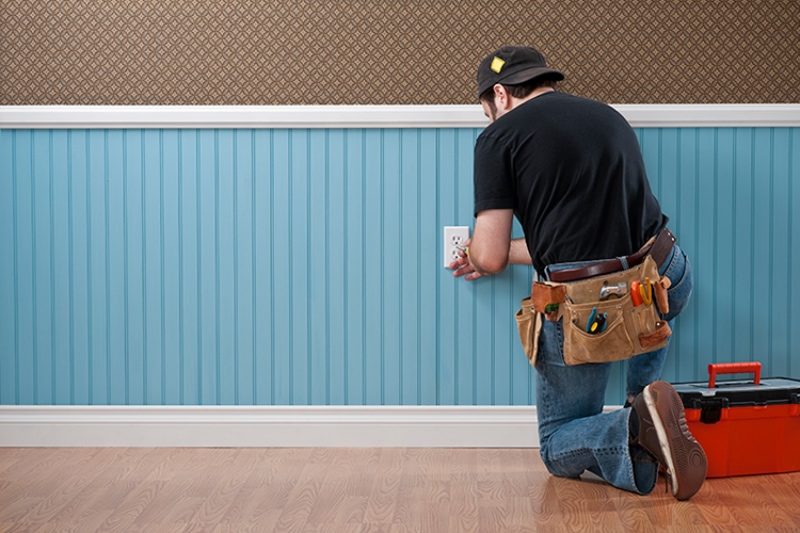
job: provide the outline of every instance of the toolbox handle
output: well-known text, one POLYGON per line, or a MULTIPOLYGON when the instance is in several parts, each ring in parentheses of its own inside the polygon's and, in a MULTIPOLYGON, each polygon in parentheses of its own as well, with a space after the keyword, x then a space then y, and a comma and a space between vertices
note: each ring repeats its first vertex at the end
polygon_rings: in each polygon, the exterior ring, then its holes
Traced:
POLYGON ((713 363, 708 365, 709 381, 708 388, 715 388, 716 384, 716 375, 721 374, 750 373, 754 373, 754 385, 760 385, 761 371, 762 366, 760 362, 742 362, 740 363, 713 363))

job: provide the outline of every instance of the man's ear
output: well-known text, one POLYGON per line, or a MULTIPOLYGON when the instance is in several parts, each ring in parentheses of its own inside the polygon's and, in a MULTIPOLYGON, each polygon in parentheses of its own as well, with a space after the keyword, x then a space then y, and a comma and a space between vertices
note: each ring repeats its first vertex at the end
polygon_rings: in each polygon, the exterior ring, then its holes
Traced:
POLYGON ((512 102, 511 97, 506 89, 503 85, 499 84, 495 84, 493 88, 496 98, 498 104, 497 108, 507 112, 512 106, 512 102))

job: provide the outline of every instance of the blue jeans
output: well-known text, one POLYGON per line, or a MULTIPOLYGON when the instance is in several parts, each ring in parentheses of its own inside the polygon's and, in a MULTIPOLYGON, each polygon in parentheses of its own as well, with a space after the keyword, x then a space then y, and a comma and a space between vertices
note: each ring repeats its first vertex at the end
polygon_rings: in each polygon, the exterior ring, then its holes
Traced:
MULTIPOLYGON (((566 366, 563 357, 563 331, 561 322, 550 322, 545 320, 539 338, 539 348, 536 364, 536 392, 541 456, 549 472, 556 476, 577 478, 587 469, 616 487, 646 495, 654 489, 657 478, 657 464, 651 461, 633 461, 629 444, 629 407, 603 414, 605 392, 612 363, 604 363, 566 366)), ((669 278, 672 284, 668 291, 670 314, 661 317, 674 325, 673 319, 685 308, 692 291, 693 279, 691 265, 682 250, 675 244, 670 258, 661 265, 659 272, 669 278)), ((660 350, 636 356, 626 361, 626 392, 629 398, 641 392, 645 386, 659 379, 669 346, 660 350)), ((584 262, 549 266, 549 272, 588 264, 584 262)))

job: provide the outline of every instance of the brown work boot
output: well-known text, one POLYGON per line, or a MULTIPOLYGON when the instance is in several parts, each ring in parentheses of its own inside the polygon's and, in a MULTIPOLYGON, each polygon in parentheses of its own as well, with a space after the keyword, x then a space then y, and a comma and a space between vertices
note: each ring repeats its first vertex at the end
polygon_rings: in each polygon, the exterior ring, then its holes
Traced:
POLYGON ((632 424, 633 444, 641 446, 656 458, 665 471, 674 497, 679 500, 688 500, 702 487, 707 471, 707 458, 700 444, 691 436, 685 418, 684 408, 679 395, 672 385, 661 380, 647 386, 633 401, 632 407, 638 418, 638 424, 632 424))

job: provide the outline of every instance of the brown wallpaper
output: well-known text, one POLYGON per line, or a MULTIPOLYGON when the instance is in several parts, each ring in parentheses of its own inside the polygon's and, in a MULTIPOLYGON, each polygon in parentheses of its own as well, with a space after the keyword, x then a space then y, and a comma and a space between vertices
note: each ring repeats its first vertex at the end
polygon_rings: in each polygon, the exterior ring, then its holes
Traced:
POLYGON ((379 1, 136 1, 1 0, 0 9, 0 105, 82 104, 139 105, 398 104, 462 104, 475 102, 474 70, 481 58, 502 44, 529 44, 540 48, 551 65, 565 72, 564 90, 614 103, 800 103, 800 2, 792 0, 758 1, 531 1, 411 0, 379 1))

